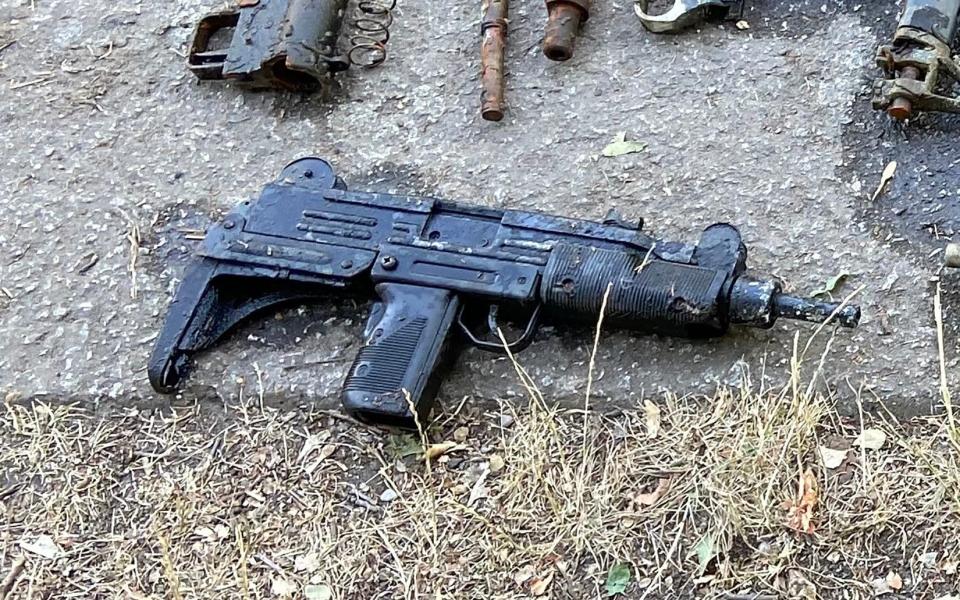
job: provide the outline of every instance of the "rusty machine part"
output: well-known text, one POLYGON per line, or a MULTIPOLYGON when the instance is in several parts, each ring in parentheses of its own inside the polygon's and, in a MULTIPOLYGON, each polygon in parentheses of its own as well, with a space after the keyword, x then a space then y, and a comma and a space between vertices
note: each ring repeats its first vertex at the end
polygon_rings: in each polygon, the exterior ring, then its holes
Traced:
POLYGON ((481 49, 481 117, 489 121, 499 121, 503 118, 504 104, 504 59, 508 22, 508 0, 483 0, 483 19, 481 25, 482 44, 481 49))
POLYGON ((737 7, 738 13, 742 16, 743 8, 743 0, 674 0, 673 6, 668 10, 659 14, 650 14, 649 10, 650 0, 636 0, 634 8, 644 27, 649 31, 655 33, 676 33, 705 21, 720 21, 728 19, 732 10, 737 7))
POLYGON ((908 0, 900 19, 892 44, 881 46, 877 54, 877 64, 884 70, 884 77, 875 83, 872 104, 875 109, 886 111, 893 119, 904 120, 910 118, 918 111, 960 113, 960 98, 950 96, 946 90, 960 82, 960 67, 951 52, 950 43, 956 34, 960 9, 960 0, 908 0))
POLYGON ((590 0, 546 0, 548 15, 543 46, 543 53, 548 59, 556 61, 567 61, 573 56, 576 38, 581 24, 589 19, 590 0))
POLYGON ((271 88, 310 92, 328 88, 334 73, 345 70, 352 65, 375 66, 384 62, 395 0, 359 0, 351 23, 358 32, 349 38, 350 45, 345 49, 340 47, 343 22, 348 0, 239 0, 237 9, 206 15, 197 25, 188 56, 188 67, 200 80, 229 80, 254 89, 271 88))

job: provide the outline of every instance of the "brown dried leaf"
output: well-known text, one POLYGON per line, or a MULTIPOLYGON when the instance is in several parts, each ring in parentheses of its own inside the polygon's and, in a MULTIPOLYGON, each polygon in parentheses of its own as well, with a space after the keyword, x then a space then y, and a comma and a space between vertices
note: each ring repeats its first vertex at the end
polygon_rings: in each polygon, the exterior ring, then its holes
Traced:
POLYGON ((787 502, 788 517, 786 525, 790 528, 803 533, 811 534, 815 532, 816 528, 812 521, 814 511, 819 501, 818 485, 812 470, 808 469, 799 475, 797 500, 787 502))
POLYGON ((883 192, 888 183, 893 179, 898 165, 896 161, 891 161, 885 168, 881 176, 881 179, 879 184, 871 198, 871 202, 875 201, 883 192))
POLYGON ((545 595, 554 575, 553 570, 543 578, 535 577, 531 580, 529 588, 530 592, 533 596, 540 596, 545 595))
POLYGON ((656 488, 652 492, 635 494, 633 498, 635 504, 639 505, 648 506, 655 504, 669 488, 670 480, 669 478, 665 478, 659 480, 656 488))
POLYGON ((895 591, 899 591, 903 586, 903 582, 901 577, 898 573, 890 571, 886 578, 886 583, 891 589, 895 591))
POLYGON ((337 449, 336 445, 330 444, 325 444, 321 449, 319 453, 319 460, 325 460, 334 454, 337 449))
POLYGON ((456 442, 449 441, 445 442, 434 444, 427 448, 424 454, 424 460, 433 460, 447 453, 456 449, 461 449, 456 442))

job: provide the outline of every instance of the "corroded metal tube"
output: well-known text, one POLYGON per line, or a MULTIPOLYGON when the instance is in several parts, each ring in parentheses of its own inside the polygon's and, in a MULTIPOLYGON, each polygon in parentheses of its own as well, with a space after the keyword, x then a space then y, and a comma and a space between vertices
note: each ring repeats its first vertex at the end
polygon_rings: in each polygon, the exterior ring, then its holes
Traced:
POLYGON ((543 47, 543 52, 546 57, 555 61, 565 61, 572 58, 576 39, 581 23, 589 18, 589 0, 547 0, 548 20, 546 26, 543 47))
POLYGON ((508 9, 508 0, 483 0, 483 18, 481 26, 482 39, 481 52, 481 114, 483 119, 490 121, 499 121, 503 118, 504 104, 504 57, 506 44, 508 9))
MULTIPOLYGON (((900 120, 905 120, 911 118, 913 114, 913 104, 910 99, 903 97, 898 97, 893 99, 887 111, 888 115, 893 118, 900 120)), ((917 80, 921 79, 919 69, 912 66, 906 66, 900 73, 900 78, 911 80, 917 80)))

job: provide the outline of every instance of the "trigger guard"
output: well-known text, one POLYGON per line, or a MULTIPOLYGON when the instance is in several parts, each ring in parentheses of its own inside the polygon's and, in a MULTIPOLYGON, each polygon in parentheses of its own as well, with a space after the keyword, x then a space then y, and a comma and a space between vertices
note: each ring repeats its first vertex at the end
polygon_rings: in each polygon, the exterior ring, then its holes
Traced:
POLYGON ((464 321, 463 317, 466 307, 461 306, 457 319, 457 323, 470 342, 479 349, 498 354, 504 355, 521 351, 528 347, 532 341, 540 318, 542 304, 537 304, 533 311, 521 336, 517 339, 505 345, 501 342, 494 342, 478 338, 464 321))

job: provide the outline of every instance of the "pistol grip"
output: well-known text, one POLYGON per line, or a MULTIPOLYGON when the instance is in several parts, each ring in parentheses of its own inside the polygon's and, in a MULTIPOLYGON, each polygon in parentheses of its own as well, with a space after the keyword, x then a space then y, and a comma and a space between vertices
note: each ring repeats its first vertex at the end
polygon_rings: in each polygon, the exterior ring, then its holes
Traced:
POLYGON ((364 422, 411 428, 416 428, 412 406, 420 423, 425 426, 446 366, 454 355, 454 336, 452 328, 460 306, 459 298, 451 291, 405 284, 383 283, 375 287, 381 301, 375 305, 365 331, 365 341, 347 375, 342 392, 343 407, 348 413, 364 422))

